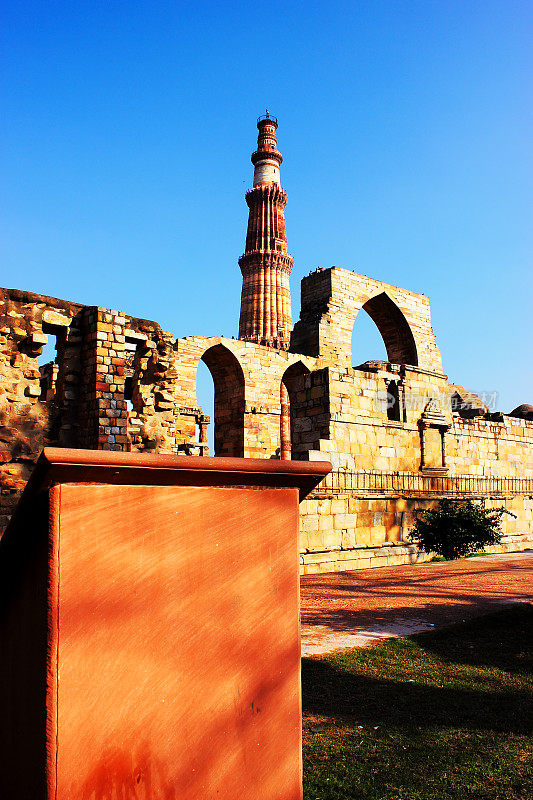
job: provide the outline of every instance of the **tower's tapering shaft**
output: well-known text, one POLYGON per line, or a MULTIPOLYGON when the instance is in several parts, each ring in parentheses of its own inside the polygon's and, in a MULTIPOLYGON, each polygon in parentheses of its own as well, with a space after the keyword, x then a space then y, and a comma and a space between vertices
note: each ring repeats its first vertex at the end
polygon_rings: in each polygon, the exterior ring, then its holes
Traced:
POLYGON ((277 148, 277 120, 267 115, 258 119, 258 145, 251 158, 254 168, 254 186, 246 194, 249 216, 245 252, 238 261, 243 277, 239 331, 239 339, 288 350, 292 323, 291 317, 289 278, 294 259, 287 253, 284 212, 288 194, 280 187, 280 165, 283 159, 277 148))

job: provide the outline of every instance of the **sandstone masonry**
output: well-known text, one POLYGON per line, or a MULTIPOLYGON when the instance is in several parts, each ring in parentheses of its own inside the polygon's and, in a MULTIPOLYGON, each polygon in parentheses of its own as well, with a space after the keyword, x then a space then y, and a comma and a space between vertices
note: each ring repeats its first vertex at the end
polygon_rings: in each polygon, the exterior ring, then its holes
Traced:
POLYGON ((253 153, 254 187, 247 197, 250 214, 245 254, 240 259, 243 281, 239 338, 191 336, 178 339, 155 323, 106 308, 92 307, 14 289, 0 289, 0 529, 5 527, 43 445, 126 451, 209 455, 206 430, 211 421, 196 401, 196 375, 199 361, 207 363, 215 385, 214 420, 215 456, 330 460, 334 470, 301 505, 301 572, 314 572, 409 562, 421 558, 406 538, 415 510, 444 497, 471 497, 490 507, 505 506, 513 515, 504 516, 504 551, 533 546, 533 420, 525 405, 509 415, 489 411, 479 396, 448 382, 431 324, 429 298, 338 267, 315 270, 302 281, 301 313, 292 331, 288 282, 292 259, 287 253, 284 217, 286 195, 280 187, 276 124, 269 116, 259 119, 258 149, 253 153), (367 312, 381 332, 388 360, 352 365, 351 336, 360 309, 367 312), (49 364, 39 365, 42 348, 50 339, 56 342, 56 356, 49 364))

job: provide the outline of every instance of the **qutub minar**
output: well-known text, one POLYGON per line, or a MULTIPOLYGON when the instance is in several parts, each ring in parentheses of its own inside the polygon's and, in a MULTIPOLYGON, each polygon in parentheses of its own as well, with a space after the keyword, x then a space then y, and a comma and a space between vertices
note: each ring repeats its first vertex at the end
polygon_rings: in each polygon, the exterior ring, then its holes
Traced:
POLYGON ((287 201, 287 193, 280 187, 280 168, 283 158, 277 147, 277 118, 269 116, 268 111, 266 115, 258 119, 257 126, 259 130, 257 146, 251 157, 254 168, 253 188, 246 193, 246 201, 249 208, 249 216, 245 252, 238 261, 243 277, 239 331, 239 339, 288 350, 292 327, 289 278, 293 265, 293 259, 287 252, 284 211, 287 201))
POLYGON ((443 497, 473 497, 490 508, 504 506, 516 516, 505 516, 502 550, 519 550, 533 546, 533 407, 523 405, 506 414, 488 408, 482 398, 448 381, 431 323, 429 298, 337 266, 313 271, 302 280, 300 318, 292 326, 289 281, 294 259, 287 252, 284 214, 288 196, 279 183, 282 155, 277 148, 277 120, 268 113, 257 120, 258 140, 252 159, 254 170, 253 186, 246 194, 249 216, 245 250, 239 261, 243 279, 238 339, 197 335, 176 338, 157 323, 107 308, 85 305, 16 289, 0 289, 0 532, 6 525, 44 445, 132 452, 208 454, 206 430, 211 421, 197 402, 196 378, 199 361, 206 363, 214 380, 214 456, 331 461, 334 471, 300 506, 300 560, 303 573, 410 562, 420 557, 406 537, 415 511, 443 497), (351 341, 356 316, 365 310, 382 335, 388 360, 352 364, 351 341), (56 344, 55 360, 42 364, 42 348, 50 340, 56 344))

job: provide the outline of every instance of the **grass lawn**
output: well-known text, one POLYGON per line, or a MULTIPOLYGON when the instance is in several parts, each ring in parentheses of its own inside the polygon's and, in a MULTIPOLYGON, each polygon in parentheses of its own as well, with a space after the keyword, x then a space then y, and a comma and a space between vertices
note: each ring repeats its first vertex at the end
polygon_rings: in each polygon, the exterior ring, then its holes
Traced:
POLYGON ((403 639, 397 639, 327 657, 302 660, 304 727, 304 797, 308 800, 353 799, 366 800, 533 800, 533 606, 523 604, 467 623, 403 639))

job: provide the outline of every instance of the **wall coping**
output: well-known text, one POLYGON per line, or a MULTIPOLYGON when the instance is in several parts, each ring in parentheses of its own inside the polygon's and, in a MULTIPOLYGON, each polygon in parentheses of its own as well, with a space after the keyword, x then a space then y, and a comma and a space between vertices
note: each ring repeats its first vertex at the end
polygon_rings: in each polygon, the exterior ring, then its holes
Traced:
POLYGON ((248 486, 258 488, 298 488, 300 500, 304 499, 333 468, 328 461, 303 462, 266 459, 255 459, 147 454, 126 452, 46 447, 41 453, 35 468, 25 488, 8 528, 15 524, 15 520, 33 500, 36 493, 62 483, 101 483, 117 485, 198 486, 221 486, 225 487, 248 486))

